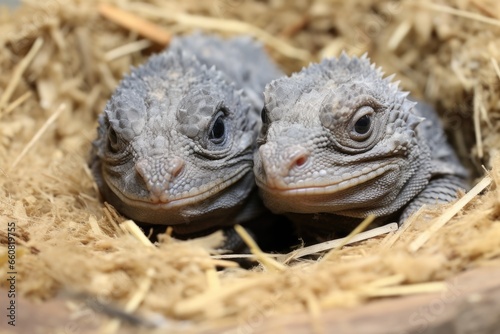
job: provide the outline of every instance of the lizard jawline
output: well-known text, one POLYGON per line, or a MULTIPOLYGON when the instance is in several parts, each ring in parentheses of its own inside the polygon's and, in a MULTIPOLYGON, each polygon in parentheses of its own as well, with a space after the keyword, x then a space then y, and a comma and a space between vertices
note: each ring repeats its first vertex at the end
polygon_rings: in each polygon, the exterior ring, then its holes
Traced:
POLYGON ((245 167, 238 170, 235 174, 214 186, 200 193, 171 200, 165 203, 153 203, 146 200, 128 197, 118 190, 114 185, 107 183, 107 184, 110 189, 119 199, 119 200, 128 205, 137 208, 142 208, 156 210, 168 210, 195 204, 213 196, 241 180, 252 168, 245 167))
POLYGON ((392 169, 388 166, 384 166, 374 171, 349 179, 340 181, 334 184, 330 183, 322 186, 305 186, 293 188, 292 187, 284 188, 272 188, 265 185, 259 180, 257 180, 257 185, 263 190, 272 194, 290 197, 295 196, 321 195, 338 193, 339 192, 365 183, 381 176, 392 169))

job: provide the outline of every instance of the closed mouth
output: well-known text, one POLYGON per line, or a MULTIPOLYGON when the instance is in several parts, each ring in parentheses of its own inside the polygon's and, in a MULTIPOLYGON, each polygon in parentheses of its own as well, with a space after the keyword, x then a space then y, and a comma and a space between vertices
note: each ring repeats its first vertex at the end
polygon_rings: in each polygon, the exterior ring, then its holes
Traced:
POLYGON ((374 170, 354 176, 350 178, 339 178, 335 181, 321 184, 310 184, 313 182, 305 183, 307 182, 293 184, 289 184, 284 187, 270 187, 257 176, 256 181, 258 187, 265 191, 274 195, 291 197, 296 196, 306 196, 331 194, 339 192, 362 184, 379 177, 392 169, 390 165, 386 164, 374 170))
POLYGON ((218 193, 234 184, 244 177, 251 169, 251 167, 242 167, 233 174, 222 179, 214 185, 207 184, 202 186, 202 190, 196 193, 184 195, 176 198, 169 199, 169 202, 153 203, 146 199, 128 196, 112 184, 108 183, 107 184, 113 193, 124 203, 132 207, 149 209, 154 210, 167 210, 187 206, 196 203, 198 203, 218 193))

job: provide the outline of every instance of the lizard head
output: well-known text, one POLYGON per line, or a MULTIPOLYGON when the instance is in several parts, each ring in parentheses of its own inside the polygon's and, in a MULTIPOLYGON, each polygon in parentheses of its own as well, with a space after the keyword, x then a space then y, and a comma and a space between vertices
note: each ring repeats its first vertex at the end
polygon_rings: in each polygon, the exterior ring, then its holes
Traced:
POLYGON ((266 205, 273 211, 279 213, 332 213, 346 216, 363 217, 370 213, 377 213, 380 208, 390 206, 409 183, 419 163, 419 151, 415 127, 423 120, 412 113, 415 103, 406 98, 408 93, 400 91, 397 83, 392 83, 392 77, 384 78, 381 70, 375 68, 366 57, 349 57, 344 54, 337 59, 327 59, 318 64, 314 64, 291 76, 278 79, 267 85, 265 92, 265 106, 262 112, 263 126, 258 139, 259 147, 255 155, 254 173, 266 205))
POLYGON ((114 205, 120 212, 140 222, 171 225, 190 222, 195 218, 203 218, 243 201, 252 188, 253 176, 252 169, 254 144, 259 128, 258 115, 244 93, 226 80, 224 76, 213 67, 207 68, 190 55, 179 51, 162 53, 152 57, 143 65, 132 70, 131 74, 125 77, 108 102, 99 120, 98 138, 94 143, 92 169, 104 199, 114 205))

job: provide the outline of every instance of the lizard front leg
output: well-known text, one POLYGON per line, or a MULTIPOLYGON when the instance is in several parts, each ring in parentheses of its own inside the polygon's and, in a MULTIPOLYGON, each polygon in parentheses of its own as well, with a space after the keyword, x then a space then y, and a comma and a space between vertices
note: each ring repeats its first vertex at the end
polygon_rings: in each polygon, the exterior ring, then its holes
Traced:
POLYGON ((406 206, 401 215, 399 221, 400 226, 415 212, 421 207, 426 204, 431 205, 441 204, 451 202, 457 198, 457 192, 460 190, 464 190, 468 188, 466 183, 462 178, 452 175, 445 175, 430 180, 428 185, 406 206))

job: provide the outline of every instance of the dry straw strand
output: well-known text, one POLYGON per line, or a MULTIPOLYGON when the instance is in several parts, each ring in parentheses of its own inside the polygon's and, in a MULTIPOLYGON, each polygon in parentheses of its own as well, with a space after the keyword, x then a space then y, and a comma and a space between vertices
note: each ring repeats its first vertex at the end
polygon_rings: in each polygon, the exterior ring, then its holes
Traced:
POLYGON ((27 91, 27 92, 23 94, 18 98, 8 105, 5 109, 3 114, 1 113, 0 112, 0 117, 1 119, 2 115, 7 115, 21 105, 26 101, 33 95, 31 91, 27 91))
POLYGON ((473 5, 486 15, 492 18, 494 18, 498 19, 498 13, 494 12, 495 11, 490 8, 489 8, 487 3, 483 4, 482 2, 485 0, 471 0, 471 4, 473 5))
POLYGON ((9 101, 23 74, 29 66, 32 61, 36 55, 43 45, 44 41, 42 37, 38 37, 35 41, 31 48, 27 54, 16 66, 11 76, 9 83, 4 92, 0 98, 0 112, 2 112, 5 106, 9 101))
POLYGON ((392 247, 396 242, 407 230, 419 217, 427 208, 427 207, 428 206, 424 205, 421 207, 408 218, 403 224, 387 242, 382 244, 380 248, 382 252, 392 247))
POLYGON ((321 334, 325 333, 325 329, 323 324, 321 322, 321 307, 317 297, 310 291, 305 291, 305 300, 307 309, 311 318, 313 330, 315 334, 321 334))
MULTIPOLYGON (((147 294, 151 287, 152 281, 152 277, 155 271, 151 268, 146 272, 146 276, 139 282, 137 289, 125 306, 125 312, 130 313, 134 312, 139 306, 145 298, 147 294)), ((100 333, 105 334, 112 334, 117 332, 121 324, 120 319, 113 319, 101 328, 100 333)))
POLYGON ((370 215, 364 219, 348 236, 344 238, 340 244, 339 243, 338 247, 334 248, 324 256, 322 260, 323 262, 333 258, 336 254, 337 255, 339 250, 341 249, 357 235, 366 229, 375 219, 375 215, 370 215))
POLYGON ((301 248, 297 250, 291 252, 287 254, 277 256, 280 262, 287 263, 291 260, 318 253, 336 248, 340 248, 346 245, 352 244, 361 241, 376 237, 390 232, 396 231, 398 227, 397 223, 391 223, 386 225, 368 230, 368 231, 358 233, 348 240, 346 240, 348 237, 341 238, 327 241, 317 244, 301 248))
POLYGON ((251 291, 252 288, 257 287, 263 287, 274 284, 276 278, 273 276, 263 276, 261 277, 241 279, 216 291, 206 290, 202 293, 196 296, 182 300, 175 305, 174 310, 175 314, 179 316, 188 316, 203 311, 206 306, 234 296, 243 291, 251 291))
POLYGON ((10 169, 13 170, 18 164, 21 160, 34 146, 40 139, 47 130, 57 119, 66 108, 66 104, 61 104, 57 110, 49 117, 40 129, 39 129, 17 157, 16 158, 11 165, 10 169))
POLYGON ((203 16, 187 14, 179 12, 160 11, 155 7, 147 4, 135 3, 127 6, 131 10, 153 17, 166 19, 174 21, 182 25, 202 29, 213 30, 252 35, 277 51, 288 57, 305 61, 310 60, 311 56, 308 51, 294 47, 280 39, 259 28, 248 23, 229 19, 221 19, 203 16))
POLYGON ((255 258, 268 270, 273 271, 282 271, 286 269, 286 266, 285 266, 274 259, 270 257, 261 250, 257 244, 244 228, 240 225, 235 225, 235 229, 236 231, 250 249, 251 253, 254 254, 255 258))
POLYGON ((493 58, 489 58, 491 59, 491 64, 492 62, 493 67, 498 78, 499 80, 500 78, 500 68, 498 62, 495 58, 491 57, 493 58))
POLYGON ((98 7, 99 13, 108 19, 127 29, 137 32, 143 36, 163 46, 168 45, 172 37, 170 33, 157 25, 133 14, 111 5, 102 3, 98 7))
POLYGON ((492 180, 491 176, 485 176, 481 181, 464 196, 456 202, 449 208, 440 215, 428 229, 423 232, 409 245, 409 251, 413 253, 417 251, 440 229, 454 216, 467 204, 491 184, 492 180))
POLYGON ((132 42, 118 47, 107 52, 104 56, 105 60, 108 62, 125 56, 146 49, 152 45, 151 41, 145 39, 140 40, 132 42))
POLYGON ((426 283, 421 283, 409 285, 405 285, 392 287, 370 288, 365 289, 361 289, 361 294, 367 297, 382 297, 397 296, 417 294, 430 293, 434 293, 439 292, 446 291, 447 287, 446 282, 428 282, 426 283))
POLYGON ((394 275, 380 278, 380 279, 373 281, 364 286, 368 289, 373 289, 392 286, 403 283, 406 278, 404 275, 400 274, 396 274, 394 275))
POLYGON ((396 50, 400 44, 408 34, 410 31, 412 27, 412 23, 409 21, 403 21, 397 28, 392 35, 389 40, 387 44, 389 49, 392 50, 396 50))
POLYGON ((473 20, 487 24, 496 26, 500 28, 500 20, 492 18, 487 17, 480 14, 463 10, 458 9, 443 5, 430 3, 431 2, 423 2, 421 3, 414 3, 418 6, 422 6, 432 10, 457 16, 473 20))
POLYGON ((482 159, 484 155, 483 147, 483 143, 481 130, 480 115, 480 105, 482 96, 480 87, 476 86, 474 90, 474 97, 473 104, 474 106, 473 111, 473 115, 475 134, 476 140, 477 154, 480 159, 482 159))
POLYGON ((104 235, 104 234, 99 226, 95 217, 94 216, 90 216, 88 220, 89 224, 90 225, 92 230, 94 234, 99 235, 104 235))
POLYGON ((115 232, 119 235, 123 235, 124 234, 118 223, 120 221, 119 220, 114 209, 111 205, 106 202, 104 204, 104 209, 103 211, 107 219, 113 228, 115 232))
POLYGON ((130 220, 126 220, 120 224, 120 227, 122 227, 122 229, 130 234, 146 247, 148 247, 155 248, 155 247, 152 242, 148 239, 134 221, 130 220))
MULTIPOLYGON (((220 293, 221 283, 215 268, 209 268, 205 271, 208 289, 216 293, 220 293)), ((223 305, 220 303, 214 303, 208 307, 207 307, 205 311, 205 315, 209 318, 216 318, 221 316, 224 312, 223 305)))

